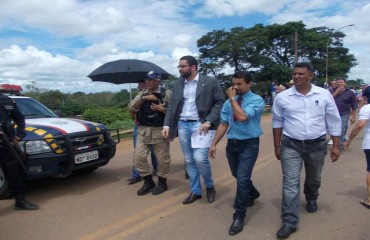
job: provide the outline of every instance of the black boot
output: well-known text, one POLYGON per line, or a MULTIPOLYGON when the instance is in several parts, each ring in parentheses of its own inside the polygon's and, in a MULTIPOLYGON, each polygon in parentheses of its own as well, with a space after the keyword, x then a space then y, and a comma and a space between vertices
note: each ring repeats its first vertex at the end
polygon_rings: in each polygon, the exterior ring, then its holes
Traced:
POLYGON ((152 175, 148 175, 142 178, 144 178, 144 184, 141 189, 138 190, 137 195, 141 196, 147 194, 155 187, 156 187, 156 186, 152 178, 152 175))
POLYGON ((167 189, 168 191, 168 187, 166 182, 167 178, 163 178, 159 176, 158 177, 159 181, 157 186, 153 189, 152 194, 154 195, 158 195, 166 191, 167 189))
POLYGON ((15 209, 18 210, 37 210, 39 209, 38 205, 34 204, 33 204, 29 202, 22 196, 16 196, 15 199, 15 209))

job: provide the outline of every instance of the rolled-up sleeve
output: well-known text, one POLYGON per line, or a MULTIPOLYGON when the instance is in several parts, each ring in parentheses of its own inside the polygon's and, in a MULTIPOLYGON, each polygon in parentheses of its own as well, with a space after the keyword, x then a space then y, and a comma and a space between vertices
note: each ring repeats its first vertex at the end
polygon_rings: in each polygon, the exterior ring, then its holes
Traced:
POLYGON ((281 99, 279 95, 277 95, 274 100, 274 102, 272 108, 272 128, 283 128, 283 109, 281 103, 281 99))
POLYGON ((140 91, 136 96, 136 97, 129 102, 128 107, 129 111, 132 112, 137 112, 138 110, 139 109, 135 109, 134 106, 137 101, 143 97, 143 91, 140 91))
POLYGON ((248 118, 252 118, 256 116, 258 112, 258 114, 259 114, 264 111, 265 107, 264 101, 261 97, 257 96, 254 96, 251 100, 250 104, 248 104, 245 110, 245 112, 248 117, 248 118))
POLYGON ((326 123, 327 131, 330 135, 335 136, 340 136, 341 134, 341 120, 339 112, 334 100, 334 99, 330 93, 329 93, 327 97, 326 114, 326 123))

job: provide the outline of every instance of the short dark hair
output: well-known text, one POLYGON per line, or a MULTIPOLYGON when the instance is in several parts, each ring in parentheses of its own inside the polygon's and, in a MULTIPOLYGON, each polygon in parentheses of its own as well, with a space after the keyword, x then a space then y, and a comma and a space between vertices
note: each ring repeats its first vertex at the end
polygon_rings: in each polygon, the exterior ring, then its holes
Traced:
POLYGON ((306 68, 309 72, 314 73, 315 71, 314 67, 313 66, 310 62, 298 62, 300 63, 296 63, 294 67, 295 68, 306 68))
POLYGON ((344 80, 342 81, 346 82, 346 78, 342 77, 339 77, 335 79, 337 80, 335 81, 340 80, 344 80))
POLYGON ((198 62, 196 58, 192 56, 188 55, 184 56, 180 58, 180 62, 182 60, 186 60, 187 62, 190 66, 195 65, 197 70, 198 68, 198 62))
POLYGON ((367 102, 369 105, 370 101, 370 87, 368 86, 364 88, 362 93, 362 97, 363 96, 367 98, 367 102))
POLYGON ((248 83, 252 81, 252 75, 246 71, 241 71, 239 72, 235 72, 232 76, 232 78, 240 78, 238 79, 242 78, 245 82, 246 83, 248 83))

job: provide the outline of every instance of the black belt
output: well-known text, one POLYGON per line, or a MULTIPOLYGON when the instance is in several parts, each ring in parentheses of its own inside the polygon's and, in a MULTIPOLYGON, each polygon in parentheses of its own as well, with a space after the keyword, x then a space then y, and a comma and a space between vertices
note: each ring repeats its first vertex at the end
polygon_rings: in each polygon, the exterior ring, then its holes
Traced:
POLYGON ((238 139, 228 139, 228 141, 230 141, 236 144, 241 143, 243 143, 257 140, 260 138, 258 137, 254 138, 240 140, 238 139))
POLYGON ((187 122, 197 122, 200 120, 194 119, 180 119, 180 121, 187 122))
POLYGON ((314 139, 310 139, 300 140, 296 139, 286 136, 286 137, 295 142, 303 143, 305 144, 309 144, 325 141, 326 139, 326 135, 323 135, 318 138, 314 139))

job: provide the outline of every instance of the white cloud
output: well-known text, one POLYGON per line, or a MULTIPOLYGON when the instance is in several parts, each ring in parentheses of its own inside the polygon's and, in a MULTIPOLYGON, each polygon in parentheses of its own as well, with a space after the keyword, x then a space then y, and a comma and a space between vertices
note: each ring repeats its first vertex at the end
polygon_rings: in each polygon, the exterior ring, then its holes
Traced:
POLYGON ((279 9, 280 9, 290 0, 266 0, 252 1, 230 0, 206 0, 201 8, 196 10, 197 15, 206 18, 210 18, 226 16, 242 15, 246 15, 248 14, 257 12, 269 15, 277 13, 279 9))
MULTIPOLYGON (((308 27, 325 26, 335 29, 352 23, 356 26, 342 29, 347 36, 343 42, 357 58, 360 65, 350 71, 350 78, 361 78, 366 80, 370 74, 368 66, 370 62, 369 46, 370 32, 370 5, 367 0, 344 1, 340 0, 329 1, 323 0, 267 0, 251 1, 229 0, 186 0, 182 1, 168 0, 157 1, 143 0, 128 1, 112 0, 99 1, 65 0, 44 1, 2 0, 0 4, 0 83, 18 83, 24 85, 34 81, 42 88, 57 89, 67 92, 83 91, 92 92, 108 90, 116 91, 129 86, 93 82, 86 76, 96 68, 107 62, 127 58, 134 58, 150 61, 162 67, 172 74, 178 76, 177 66, 179 57, 186 55, 197 55, 196 40, 209 31, 216 30, 218 21, 229 20, 236 16, 246 16, 255 13, 265 16, 265 24, 302 20, 308 27)), ((235 21, 235 27, 241 24, 235 21)))

